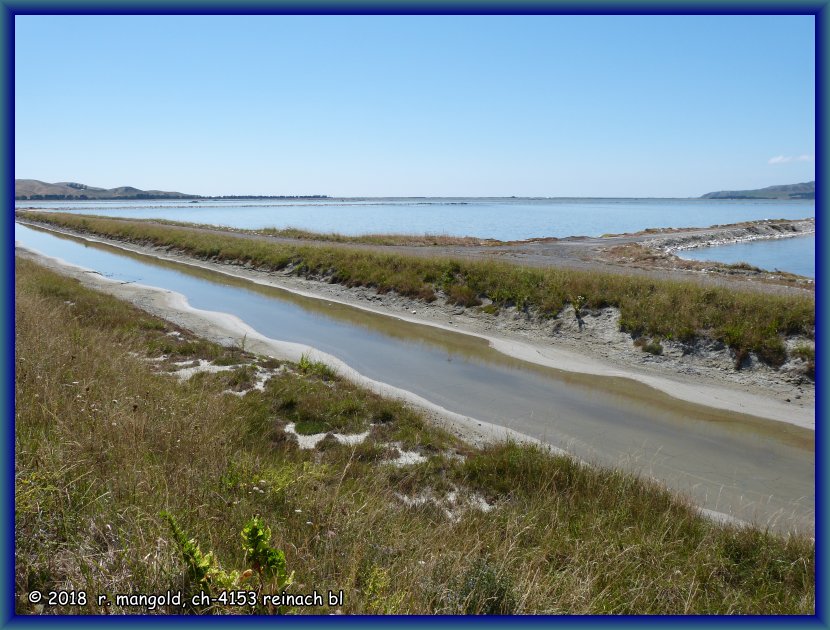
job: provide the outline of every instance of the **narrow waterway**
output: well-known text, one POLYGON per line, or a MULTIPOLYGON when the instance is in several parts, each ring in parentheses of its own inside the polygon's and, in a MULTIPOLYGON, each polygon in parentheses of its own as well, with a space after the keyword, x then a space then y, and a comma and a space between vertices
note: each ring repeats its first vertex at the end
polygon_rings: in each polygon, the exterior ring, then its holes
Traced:
POLYGON ((126 282, 136 282, 181 293, 195 309, 232 313, 269 338, 306 344, 335 356, 366 376, 412 392, 451 411, 510 428, 560 447, 590 462, 617 466, 650 476, 690 496, 703 507, 779 530, 814 531, 814 432, 805 429, 679 401, 627 379, 578 375, 516 360, 491 349, 485 340, 366 312, 343 305, 305 297, 220 274, 18 225, 14 234, 19 245, 126 282))

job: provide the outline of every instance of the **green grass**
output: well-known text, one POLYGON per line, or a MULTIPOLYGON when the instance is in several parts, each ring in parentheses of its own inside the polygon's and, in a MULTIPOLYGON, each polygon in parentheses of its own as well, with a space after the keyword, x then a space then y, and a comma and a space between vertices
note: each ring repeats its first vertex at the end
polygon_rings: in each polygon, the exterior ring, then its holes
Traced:
MULTIPOLYGON (((372 394, 335 376, 328 379, 238 350, 214 346, 126 304, 20 259, 16 261, 15 326, 15 577, 17 613, 101 613, 95 606, 36 609, 24 596, 32 590, 75 589, 93 594, 200 590, 190 563, 212 558, 202 572, 228 577, 250 566, 239 532, 254 519, 272 531, 268 547, 284 553, 286 573, 295 572, 291 592, 345 590, 344 613, 813 614, 815 606, 814 545, 811 539, 719 525, 702 518, 684 502, 650 482, 620 472, 588 467, 538 448, 504 442, 479 450, 436 428, 414 410, 372 394), (263 390, 230 396, 220 374, 181 382, 161 369, 181 358, 234 358, 241 365, 278 368, 263 390), (371 433, 363 445, 349 446, 328 438, 314 450, 301 450, 283 427, 302 418, 324 430, 371 433), (444 497, 453 488, 462 496, 480 495, 494 506, 488 514, 470 508, 451 520, 434 502, 407 508, 396 495, 444 497), (395 456, 397 445, 428 457, 422 464, 398 468, 383 462, 395 456), (163 344, 172 353, 166 361, 152 361, 163 344), (171 514, 180 529, 177 541, 164 514, 171 514), (181 545, 192 537, 198 549, 181 545)), ((160 608, 156 613, 244 613, 250 610, 219 606, 202 610, 160 608)), ((139 613, 146 609, 112 608, 109 613, 139 613)), ((333 612, 325 608, 287 612, 333 612)))
POLYGON ((349 286, 367 285, 381 292, 391 291, 431 301, 437 289, 446 291, 449 301, 466 305, 475 304, 479 296, 486 296, 497 306, 533 307, 542 315, 552 316, 559 312, 573 295, 585 296, 584 307, 618 306, 622 313, 621 326, 630 333, 690 341, 702 334, 712 335, 739 352, 755 351, 761 359, 779 365, 786 356, 781 336, 791 334, 812 335, 814 326, 814 301, 810 298, 782 297, 701 287, 692 283, 648 281, 621 275, 528 269, 495 262, 470 263, 448 260, 428 260, 330 248, 302 248, 258 242, 231 236, 159 228, 134 222, 60 215, 38 215, 38 219, 98 234, 181 249, 196 256, 243 263, 249 262, 270 269, 284 269, 290 265, 295 274, 320 275, 349 286))
MULTIPOLYGON (((503 242, 493 239, 481 239, 473 237, 459 237, 444 235, 369 234, 350 236, 337 233, 322 233, 289 227, 280 229, 276 228, 266 228, 255 230, 245 230, 245 232, 281 238, 338 243, 364 244, 382 246, 413 246, 418 247, 441 246, 471 246, 503 244, 503 242)), ((176 225, 186 225, 181 222, 176 225)))
POLYGON ((336 376, 336 372, 323 362, 311 361, 307 354, 302 354, 297 366, 300 371, 307 374, 314 374, 325 380, 332 379, 336 376))
POLYGON ((702 285, 692 282, 662 281, 627 275, 569 270, 528 268, 496 261, 466 261, 438 258, 409 257, 397 254, 323 246, 301 246, 241 238, 230 234, 208 233, 180 227, 153 226, 139 221, 98 218, 56 213, 17 213, 22 218, 113 238, 174 249, 199 258, 237 264, 249 264, 268 270, 290 270, 293 274, 319 278, 349 286, 368 286, 382 293, 391 291, 426 301, 434 300, 438 291, 445 293, 448 302, 472 307, 485 298, 491 300, 490 310, 512 307, 531 310, 541 317, 553 317, 580 295, 581 310, 614 306, 621 310, 620 328, 636 337, 644 334, 657 339, 691 342, 700 337, 709 337, 725 343, 739 356, 754 351, 761 360, 776 366, 787 360, 784 338, 791 335, 814 336, 815 320, 814 298, 807 296, 783 296, 702 285))

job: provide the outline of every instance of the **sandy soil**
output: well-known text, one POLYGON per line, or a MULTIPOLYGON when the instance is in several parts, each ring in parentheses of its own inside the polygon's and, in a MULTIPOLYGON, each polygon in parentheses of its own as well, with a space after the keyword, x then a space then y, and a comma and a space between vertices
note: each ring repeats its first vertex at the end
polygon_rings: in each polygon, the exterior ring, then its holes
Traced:
MULTIPOLYGON (((227 346, 238 346, 241 339, 245 338, 245 349, 253 353, 296 362, 305 354, 313 361, 322 361, 335 369, 338 374, 376 393, 408 403, 425 412, 431 421, 475 446, 506 439, 524 443, 543 444, 537 440, 506 428, 449 411, 410 392, 367 378, 333 356, 305 345, 277 340, 262 335, 238 318, 229 314, 192 308, 181 294, 158 288, 134 283, 122 283, 86 269, 18 246, 15 254, 34 261, 48 268, 78 280, 85 286, 104 292, 129 302, 152 314, 163 318, 193 333, 197 336, 227 346)), ((544 444, 550 450, 562 452, 549 445, 544 444)))
MULTIPOLYGON (((701 342, 692 347, 665 341, 663 356, 648 355, 634 346, 632 338, 618 330, 619 313, 610 308, 577 317, 571 308, 553 320, 541 320, 528 313, 505 309, 495 316, 473 309, 447 305, 442 298, 428 304, 392 294, 379 295, 369 288, 353 288, 235 265, 202 261, 174 252, 84 236, 89 240, 103 242, 128 250, 220 272, 316 298, 333 301, 413 322, 486 338, 495 349, 515 357, 563 370, 606 376, 617 376, 639 381, 679 399, 815 429, 815 385, 802 375, 804 365, 795 358, 776 371, 752 358, 745 368, 736 372, 731 351, 717 344, 701 342)), ((206 338, 238 341, 243 333, 263 344, 267 354, 295 360, 310 349, 265 338, 232 316, 194 311, 181 297, 149 288, 118 284, 107 289, 206 338)), ((448 421, 445 411, 412 394, 366 379, 336 359, 317 352, 314 356, 336 367, 341 373, 376 390, 408 400, 448 421)), ((452 426, 465 430, 465 437, 475 442, 492 437, 494 431, 504 437, 505 429, 460 416, 449 419, 452 426)), ((86 283, 112 284, 94 274, 76 274, 86 283)), ((805 339, 790 339, 788 344, 812 343, 805 339)))

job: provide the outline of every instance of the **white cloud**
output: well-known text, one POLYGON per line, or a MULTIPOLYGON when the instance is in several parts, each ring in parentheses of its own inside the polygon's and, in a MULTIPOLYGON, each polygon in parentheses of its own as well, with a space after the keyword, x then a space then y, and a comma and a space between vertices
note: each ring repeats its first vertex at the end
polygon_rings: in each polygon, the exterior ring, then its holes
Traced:
POLYGON ((796 157, 780 155, 773 157, 768 160, 768 164, 781 164, 794 162, 811 162, 815 160, 813 155, 804 154, 796 157))

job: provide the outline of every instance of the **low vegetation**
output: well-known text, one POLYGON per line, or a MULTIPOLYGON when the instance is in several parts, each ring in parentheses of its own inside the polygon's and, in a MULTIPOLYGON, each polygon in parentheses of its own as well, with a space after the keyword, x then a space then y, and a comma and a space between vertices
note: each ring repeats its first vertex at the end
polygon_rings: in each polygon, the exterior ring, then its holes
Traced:
POLYGON ((383 246, 424 247, 447 246, 486 246, 503 245, 510 242, 495 239, 453 236, 444 234, 371 234, 349 235, 333 232, 316 232, 294 227, 279 228, 271 227, 256 229, 248 229, 226 226, 221 228, 215 225, 156 218, 146 219, 130 218, 133 221, 190 228, 200 228, 213 231, 220 229, 232 233, 265 236, 281 239, 349 244, 357 244, 383 246))
POLYGON ((430 302, 443 294, 449 302, 465 306, 480 304, 485 297, 493 310, 512 306, 541 317, 553 317, 580 295, 579 309, 598 309, 611 306, 621 309, 620 328, 636 337, 646 335, 657 340, 676 340, 690 343, 703 336, 725 343, 741 358, 753 351, 762 361, 778 367, 788 359, 784 338, 798 334, 813 339, 815 326, 815 305, 813 297, 772 295, 723 287, 704 286, 697 283, 650 279, 628 275, 558 269, 527 268, 497 261, 470 261, 419 257, 346 248, 286 244, 171 226, 160 226, 138 221, 100 218, 59 213, 17 213, 22 218, 141 244, 174 249, 202 259, 252 266, 318 278, 348 286, 368 286, 381 293, 392 292, 430 302))
POLYGON ((423 235, 382 234, 345 235, 337 233, 324 233, 314 232, 297 228, 287 227, 289 228, 267 228, 247 231, 251 233, 290 239, 318 241, 340 243, 350 243, 386 246, 414 246, 418 247, 441 246, 473 246, 503 244, 502 242, 494 239, 483 239, 472 237, 461 237, 446 235, 427 234, 423 235))
POLYGON ((18 258, 15 276, 15 572, 17 613, 170 613, 480 613, 663 614, 686 613, 813 614, 815 607, 815 547, 810 539, 716 524, 655 484, 618 472, 587 467, 539 448, 504 442, 479 450, 432 426, 414 410, 377 396, 319 368, 306 357, 303 367, 211 344, 117 300, 18 258), (317 607, 225 603, 97 606, 97 595, 185 593, 225 593, 226 586, 257 594, 343 591, 343 602, 317 607), (89 594, 82 606, 52 606, 29 602, 28 592, 70 589, 89 594), (240 366, 249 370, 248 389, 233 390, 230 379, 240 366), (208 362, 223 369, 182 378, 182 370, 208 362), (300 435, 330 433, 313 448, 299 448, 300 435), (360 434, 366 439, 342 442, 337 436, 360 434))

